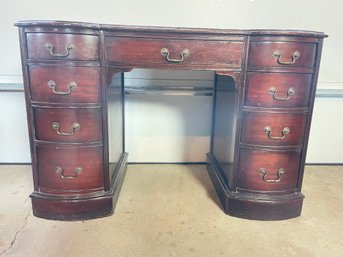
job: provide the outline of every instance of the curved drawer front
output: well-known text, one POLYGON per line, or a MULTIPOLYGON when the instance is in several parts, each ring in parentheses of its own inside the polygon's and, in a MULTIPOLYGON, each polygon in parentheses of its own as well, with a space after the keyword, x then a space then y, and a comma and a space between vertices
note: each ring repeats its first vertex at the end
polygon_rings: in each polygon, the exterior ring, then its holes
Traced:
POLYGON ((29 69, 30 74, 31 94, 32 100, 38 102, 65 103, 100 103, 101 98, 100 89, 100 71, 98 67, 79 67, 57 66, 52 67, 50 66, 46 67, 38 66, 30 66, 29 69))
POLYGON ((36 148, 37 156, 38 178, 40 191, 46 192, 59 191, 62 193, 68 193, 68 191, 76 191, 89 190, 103 188, 103 166, 102 147, 50 147, 43 147, 41 146, 36 148))
POLYGON ((279 67, 314 67, 315 63, 316 51, 316 44, 312 43, 285 42, 284 42, 252 42, 250 50, 249 66, 256 66, 279 67))
POLYGON ((243 46, 243 42, 237 41, 215 41, 193 40, 179 40, 155 39, 151 40, 139 38, 114 38, 106 38, 106 47, 108 59, 112 62, 126 64, 139 64, 174 65, 178 67, 185 65, 203 66, 206 67, 210 66, 229 67, 240 67, 242 62, 243 46))
POLYGON ((34 108, 34 114, 36 133, 36 139, 39 140, 45 141, 66 142, 79 143, 102 142, 102 116, 100 108, 85 108, 81 109, 77 108, 34 108))
POLYGON ((245 112, 243 118, 242 132, 242 136, 241 143, 246 144, 268 146, 289 146, 302 145, 305 130, 306 120, 306 114, 301 114, 275 113, 245 112))
POLYGON ((307 107, 309 103, 311 83, 312 83, 312 74, 298 74, 276 73, 257 73, 249 72, 247 78, 247 83, 245 105, 259 107, 307 107))
POLYGON ((241 149, 240 153, 238 187, 250 191, 289 191, 293 190, 297 187, 297 183, 300 161, 300 152, 294 151, 283 152, 241 149))
POLYGON ((90 61, 99 59, 99 52, 98 48, 99 41, 98 36, 90 35, 66 34, 38 33, 28 33, 27 36, 28 58, 31 59, 43 59, 76 60, 86 60, 90 61))

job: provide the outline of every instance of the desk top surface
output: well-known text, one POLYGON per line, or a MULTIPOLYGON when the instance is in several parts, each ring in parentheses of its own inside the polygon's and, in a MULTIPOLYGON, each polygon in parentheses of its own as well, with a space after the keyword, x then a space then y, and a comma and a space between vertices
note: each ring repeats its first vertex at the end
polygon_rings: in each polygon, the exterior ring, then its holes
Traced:
POLYGON ((318 37, 323 38, 328 36, 325 33, 321 32, 305 30, 296 30, 254 29, 250 30, 246 29, 220 29, 198 28, 171 27, 151 26, 122 25, 107 24, 103 24, 84 22, 65 21, 47 20, 26 20, 15 23, 16 26, 23 27, 39 26, 44 27, 66 27, 70 28, 91 29, 95 29, 115 31, 131 31, 163 33, 176 33, 199 34, 234 35, 257 35, 265 36, 270 35, 281 36, 285 35, 290 36, 307 36, 318 37))

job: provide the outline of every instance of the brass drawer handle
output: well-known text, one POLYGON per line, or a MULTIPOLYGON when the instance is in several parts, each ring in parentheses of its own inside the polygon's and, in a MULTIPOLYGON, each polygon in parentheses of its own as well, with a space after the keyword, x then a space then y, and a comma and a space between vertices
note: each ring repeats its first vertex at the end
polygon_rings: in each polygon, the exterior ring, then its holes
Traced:
POLYGON ((276 172, 277 178, 275 179, 267 179, 266 176, 268 175, 265 169, 263 168, 259 168, 259 171, 262 176, 263 181, 267 182, 268 183, 279 183, 281 180, 281 175, 282 175, 286 174, 286 170, 284 168, 280 168, 277 172, 277 174, 276 172))
POLYGON ((288 89, 287 93, 287 97, 280 97, 276 96, 277 90, 275 87, 270 87, 268 90, 268 91, 272 96, 274 100, 282 101, 286 101, 290 99, 292 95, 296 94, 295 93, 295 88, 292 87, 288 89))
POLYGON ((162 48, 161 51, 162 56, 165 56, 167 61, 171 63, 179 63, 183 62, 184 58, 190 55, 190 53, 188 49, 183 49, 180 54, 181 59, 174 59, 169 57, 169 50, 166 48, 162 48))
POLYGON ((283 65, 290 65, 294 64, 299 57, 300 57, 300 53, 299 51, 295 51, 292 55, 292 61, 283 61, 279 60, 281 59, 281 54, 277 51, 276 50, 273 54, 273 58, 277 58, 277 60, 278 64, 283 65))
POLYGON ((74 134, 75 132, 76 131, 80 129, 80 124, 78 123, 73 123, 71 129, 71 131, 69 132, 62 132, 58 129, 60 129, 60 124, 57 122, 53 122, 52 124, 52 128, 55 130, 58 135, 65 136, 70 136, 74 134))
POLYGON ((83 172, 83 168, 81 167, 76 167, 74 170, 74 175, 69 176, 65 175, 64 176, 64 171, 62 167, 58 166, 55 167, 55 172, 61 175, 59 176, 64 179, 74 179, 80 174, 83 172))
POLYGON ((68 84, 68 90, 66 91, 59 91, 55 90, 56 86, 56 82, 52 80, 50 80, 47 85, 48 85, 49 88, 51 88, 53 93, 57 95, 67 95, 71 94, 71 91, 75 89, 77 87, 77 83, 72 81, 68 84))
POLYGON ((50 55, 54 57, 67 57, 69 56, 71 51, 74 47, 74 45, 73 44, 69 44, 66 46, 65 53, 59 54, 54 52, 54 48, 52 44, 51 43, 47 43, 45 46, 49 51, 50 55))
POLYGON ((285 137, 285 135, 290 133, 290 128, 288 127, 284 127, 282 131, 281 132, 282 135, 280 137, 276 137, 271 135, 272 134, 272 130, 271 127, 267 126, 265 128, 264 126, 264 131, 267 135, 269 139, 276 140, 283 140, 285 137))

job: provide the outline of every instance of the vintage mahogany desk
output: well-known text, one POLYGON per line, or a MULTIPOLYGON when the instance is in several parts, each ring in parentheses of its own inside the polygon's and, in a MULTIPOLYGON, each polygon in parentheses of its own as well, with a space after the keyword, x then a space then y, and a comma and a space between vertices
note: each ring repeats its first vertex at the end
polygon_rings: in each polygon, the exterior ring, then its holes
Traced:
POLYGON ((216 83, 214 94, 211 147, 207 157, 208 170, 226 214, 249 219, 272 220, 292 218, 300 215, 304 198, 301 192, 304 165, 323 40, 326 35, 320 32, 269 30, 225 30, 104 25, 74 22, 50 21, 23 21, 16 24, 19 29, 29 131, 31 144, 34 191, 31 195, 34 215, 48 219, 73 220, 96 218, 112 214, 125 174, 128 154, 124 150, 123 96, 124 92, 123 86, 112 86, 111 81, 113 75, 139 68, 210 70, 216 73, 216 83))

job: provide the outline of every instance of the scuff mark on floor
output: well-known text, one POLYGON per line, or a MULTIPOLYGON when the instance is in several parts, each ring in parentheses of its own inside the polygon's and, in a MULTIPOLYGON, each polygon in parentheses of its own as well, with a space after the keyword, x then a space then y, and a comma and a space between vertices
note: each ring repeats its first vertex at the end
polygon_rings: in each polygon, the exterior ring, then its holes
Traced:
POLYGON ((11 242, 10 246, 1 252, 0 255, 1 256, 11 249, 14 245, 17 240, 17 238, 20 232, 22 232, 27 224, 27 221, 29 217, 31 214, 31 208, 30 208, 26 216, 25 216, 23 224, 20 229, 16 232, 12 241, 11 242))

